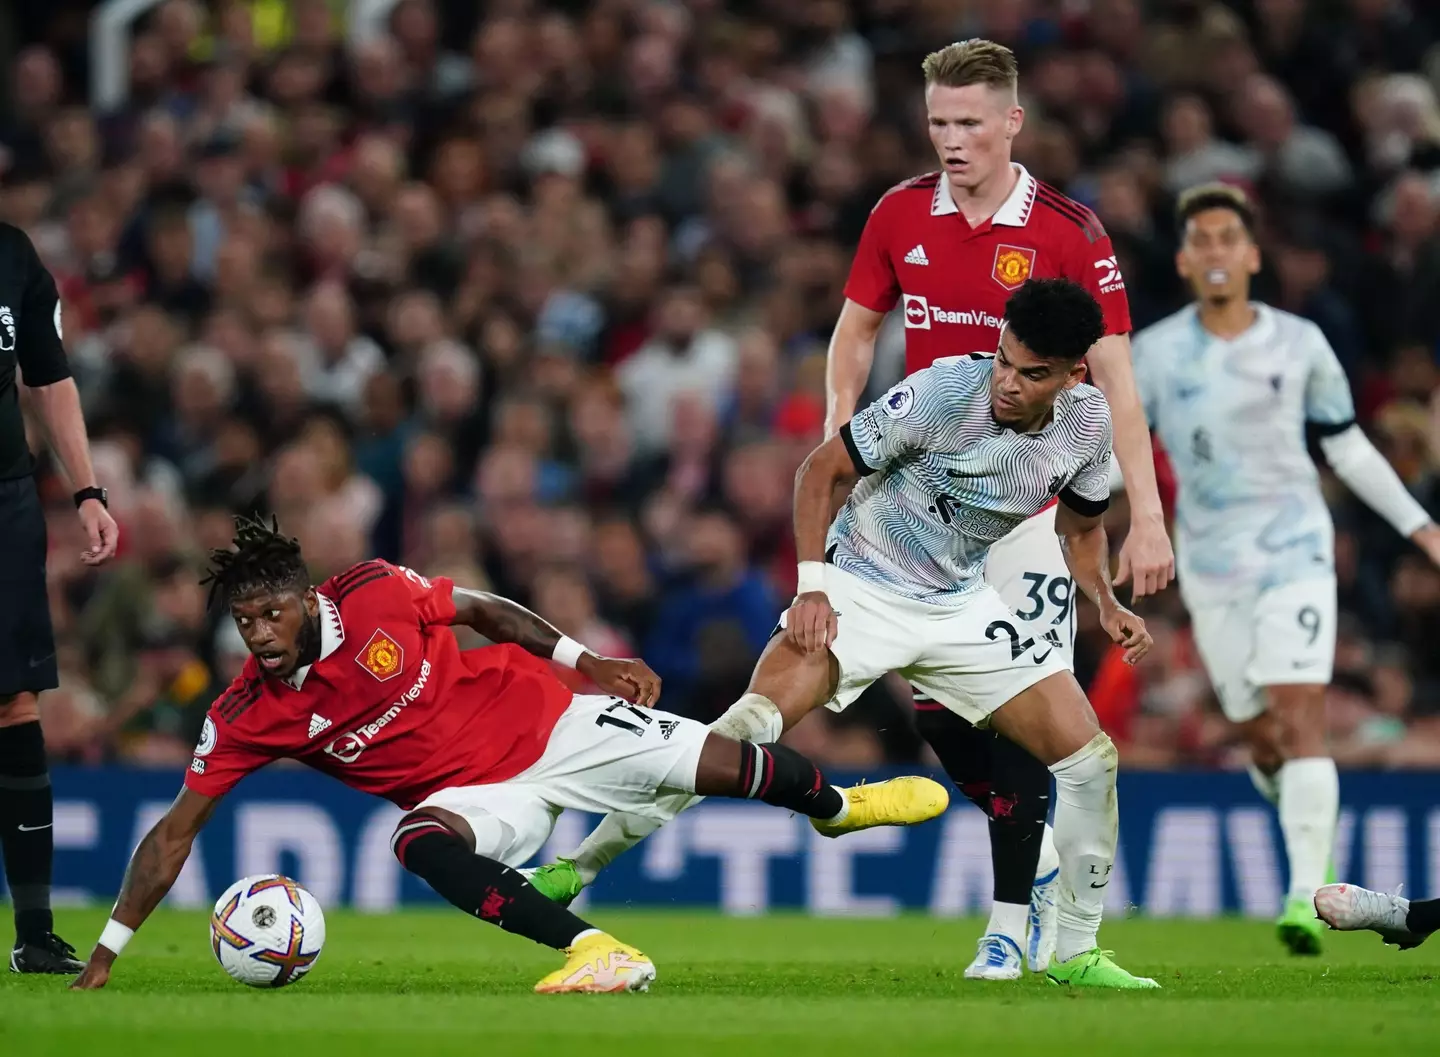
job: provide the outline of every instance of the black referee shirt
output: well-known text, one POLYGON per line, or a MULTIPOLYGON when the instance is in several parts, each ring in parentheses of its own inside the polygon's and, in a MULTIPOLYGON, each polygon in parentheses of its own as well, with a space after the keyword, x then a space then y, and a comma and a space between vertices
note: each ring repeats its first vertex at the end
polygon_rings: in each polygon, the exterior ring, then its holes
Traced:
POLYGON ((10 224, 0 223, 0 481, 25 476, 34 470, 34 461, 26 443, 17 390, 17 365, 27 387, 47 386, 71 376, 62 341, 61 308, 54 280, 42 264, 27 234, 10 224))

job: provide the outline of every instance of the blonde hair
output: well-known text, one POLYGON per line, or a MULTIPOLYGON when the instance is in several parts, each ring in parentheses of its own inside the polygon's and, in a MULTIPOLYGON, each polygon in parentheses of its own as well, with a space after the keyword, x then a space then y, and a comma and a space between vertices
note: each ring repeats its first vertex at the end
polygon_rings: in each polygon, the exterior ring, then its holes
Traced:
POLYGON ((956 42, 927 55, 922 64, 926 86, 962 87, 979 84, 1014 92, 1018 83, 1018 66, 1014 53, 1004 45, 985 39, 974 38, 956 42))

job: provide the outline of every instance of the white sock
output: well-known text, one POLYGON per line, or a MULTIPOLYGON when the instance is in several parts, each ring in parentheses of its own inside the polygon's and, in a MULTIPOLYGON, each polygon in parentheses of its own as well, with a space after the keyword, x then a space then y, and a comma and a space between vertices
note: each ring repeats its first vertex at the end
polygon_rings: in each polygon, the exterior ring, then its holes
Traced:
POLYGON ((842 822, 848 815, 850 810, 848 798, 845 795, 844 790, 840 787, 831 786, 841 795, 842 805, 841 810, 834 816, 823 821, 832 824, 842 822))
POLYGON ((1339 798, 1338 773, 1333 759, 1326 757, 1312 757, 1286 761, 1278 773, 1279 817, 1290 867, 1290 895, 1313 898, 1315 891, 1324 884, 1331 860, 1338 817, 1339 798))
POLYGON ((1054 838, 1060 861, 1061 883, 1057 912, 1057 959, 1062 962, 1098 946, 1097 935, 1103 912, 1105 891, 1114 862, 1118 839, 1118 809, 1116 791, 1118 752, 1108 736, 1100 732, 1080 750, 1050 767, 1057 785, 1054 838))
POLYGON ((1036 881, 1046 878, 1060 867, 1059 853, 1056 848, 1054 830, 1050 823, 1046 823, 1043 830, 1042 843, 1036 873, 1036 881))
POLYGON ((1278 806, 1280 798, 1280 791, 1278 777, 1278 772, 1274 774, 1268 774, 1252 763, 1246 766, 1253 785, 1263 798, 1273 806, 1278 806))
POLYGON ((596 935, 601 935, 602 931, 597 928, 589 928, 578 933, 572 940, 569 946, 572 948, 583 940, 596 935))
POLYGON ((991 914, 986 930, 986 934, 997 934, 1010 937, 1022 951, 1025 946, 1024 942, 1029 910, 1028 904, 1016 904, 997 902, 992 904, 991 914))
MULTIPOLYGON (((683 811, 704 798, 691 794, 657 795, 655 806, 661 817, 633 815, 615 812, 607 815, 568 858, 572 859, 583 884, 590 885, 605 866, 683 811)), ((738 740, 765 743, 777 741, 782 734, 783 720, 779 708, 769 699, 760 694, 746 693, 709 727, 712 731, 738 740)), ((848 801, 839 817, 848 813, 848 801)))

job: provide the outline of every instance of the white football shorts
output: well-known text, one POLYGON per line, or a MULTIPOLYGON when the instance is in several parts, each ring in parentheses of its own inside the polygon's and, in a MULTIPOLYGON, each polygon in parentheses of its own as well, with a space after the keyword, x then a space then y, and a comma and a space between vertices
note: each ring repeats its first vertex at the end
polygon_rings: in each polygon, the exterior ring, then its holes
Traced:
POLYGON ((1015 615, 1024 622, 1028 634, 1039 639, 1053 634, 1060 641, 1060 652, 1067 667, 1073 669, 1076 620, 1075 612, 1076 590, 1055 529, 1057 507, 1053 506, 1031 517, 991 546, 986 560, 985 578, 1015 615))
POLYGON ((840 664, 837 692, 826 708, 841 712, 875 681, 891 670, 899 673, 919 691, 974 724, 983 725, 995 710, 1042 679, 1068 669, 1057 641, 1034 635, 1030 626, 1017 620, 994 589, 986 584, 959 606, 939 606, 901 597, 828 563, 825 567, 826 593, 838 618, 838 636, 830 648, 840 664))
POLYGON ((704 724, 663 711, 632 706, 615 696, 576 695, 553 729, 543 756, 515 778, 499 783, 444 789, 426 798, 417 807, 438 807, 456 813, 469 823, 477 839, 476 853, 519 867, 536 855, 547 841, 561 812, 566 808, 600 814, 617 811, 670 819, 654 811, 657 792, 693 792, 700 755, 709 731, 704 724))
POLYGON ((1267 709, 1264 688, 1272 685, 1329 684, 1333 672, 1337 625, 1337 587, 1334 575, 1289 583, 1230 600, 1206 599, 1203 604, 1185 593, 1185 578, 1179 585, 1191 617, 1196 646, 1227 718, 1236 723, 1254 719, 1267 709))

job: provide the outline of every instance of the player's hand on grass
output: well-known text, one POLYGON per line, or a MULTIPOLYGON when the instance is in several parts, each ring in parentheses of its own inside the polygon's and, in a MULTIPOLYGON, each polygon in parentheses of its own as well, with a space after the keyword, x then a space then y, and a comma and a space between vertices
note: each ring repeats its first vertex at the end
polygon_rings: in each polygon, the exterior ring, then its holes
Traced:
POLYGON ((803 652, 812 653, 828 649, 838 634, 838 619, 825 592, 813 591, 798 596, 787 613, 785 624, 787 633, 791 639, 803 652))
POLYGON ((1138 663, 1149 651, 1153 644, 1153 639, 1146 627, 1143 619, 1119 604, 1101 607, 1100 617, 1102 625, 1113 641, 1125 649, 1124 662, 1130 665, 1138 663))
POLYGON ((604 657, 585 652, 577 662, 577 670, 603 690, 643 707, 651 707, 659 700, 662 679, 642 660, 604 657))
POLYGON ((78 513, 90 545, 82 552, 81 559, 87 565, 98 566, 115 556, 119 532, 116 523, 104 505, 97 499, 88 499, 80 505, 78 513))
POLYGON ((1412 534, 1410 538, 1426 555, 1433 564, 1440 567, 1440 527, 1433 523, 1429 523, 1412 534))
POLYGON ((1162 519, 1135 519, 1121 548, 1114 584, 1118 586, 1128 582, 1132 582, 1132 598, 1137 600, 1163 590, 1174 577, 1174 556, 1171 542, 1162 519))
POLYGON ((103 948, 97 947, 79 976, 69 985, 72 990, 93 990, 103 988, 108 981, 114 956, 103 948))

